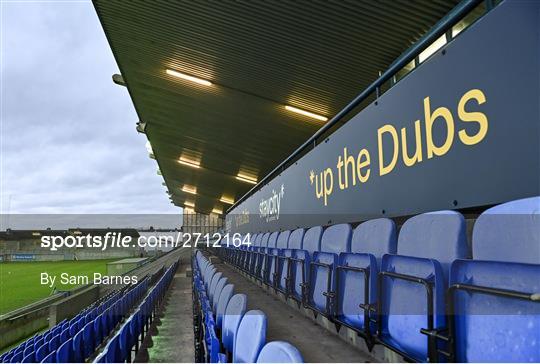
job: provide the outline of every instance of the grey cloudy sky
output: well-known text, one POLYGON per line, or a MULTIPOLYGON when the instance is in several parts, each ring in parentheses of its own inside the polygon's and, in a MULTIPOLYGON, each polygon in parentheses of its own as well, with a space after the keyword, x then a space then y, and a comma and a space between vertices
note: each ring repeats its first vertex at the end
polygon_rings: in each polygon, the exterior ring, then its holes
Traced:
POLYGON ((5 2, 1 3, 2 111, 1 148, 2 212, 27 213, 181 213, 180 209, 170 204, 162 178, 156 174, 157 163, 148 157, 145 147, 146 138, 134 130, 137 117, 126 89, 112 83, 111 75, 119 72, 91 2, 5 2))

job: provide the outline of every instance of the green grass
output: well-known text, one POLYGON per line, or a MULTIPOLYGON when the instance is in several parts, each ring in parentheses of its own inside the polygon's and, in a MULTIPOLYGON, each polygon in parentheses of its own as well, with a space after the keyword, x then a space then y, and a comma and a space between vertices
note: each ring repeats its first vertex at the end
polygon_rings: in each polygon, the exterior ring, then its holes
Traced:
POLYGON ((71 275, 88 275, 91 281, 94 272, 106 274, 106 263, 117 260, 118 259, 82 261, 37 262, 4 262, 0 263, 0 315, 11 311, 39 300, 48 296, 52 293, 52 289, 46 285, 41 285, 40 279, 42 271, 58 277, 55 284, 57 290, 68 290, 77 286, 75 285, 64 285, 60 284, 60 274, 65 272, 71 275))

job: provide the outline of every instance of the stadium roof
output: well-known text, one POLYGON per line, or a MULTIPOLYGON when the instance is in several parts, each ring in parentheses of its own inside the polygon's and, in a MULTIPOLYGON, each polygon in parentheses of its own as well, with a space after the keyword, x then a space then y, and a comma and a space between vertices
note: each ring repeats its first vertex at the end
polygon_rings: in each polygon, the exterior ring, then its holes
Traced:
POLYGON ((286 105, 330 118, 373 81, 403 52, 457 4, 457 0, 393 1, 308 2, 304 1, 256 2, 123 2, 97 0, 94 5, 141 122, 146 124, 146 133, 161 173, 176 205, 189 207, 203 213, 224 211, 253 186, 246 179, 260 180, 323 125, 324 121, 288 110, 286 105))

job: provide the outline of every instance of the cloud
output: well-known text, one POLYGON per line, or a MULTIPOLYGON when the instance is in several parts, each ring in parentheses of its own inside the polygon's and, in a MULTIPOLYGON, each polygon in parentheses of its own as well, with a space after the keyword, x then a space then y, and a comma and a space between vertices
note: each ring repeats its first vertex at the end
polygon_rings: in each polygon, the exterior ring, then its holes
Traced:
POLYGON ((162 177, 156 174, 157 163, 148 157, 145 147, 146 138, 134 130, 137 116, 126 89, 112 83, 111 77, 118 69, 91 2, 9 2, 2 4, 2 124, 2 178, 2 211, 22 214, 43 213, 51 214, 72 213, 181 213, 180 209, 171 205, 162 185, 162 177))

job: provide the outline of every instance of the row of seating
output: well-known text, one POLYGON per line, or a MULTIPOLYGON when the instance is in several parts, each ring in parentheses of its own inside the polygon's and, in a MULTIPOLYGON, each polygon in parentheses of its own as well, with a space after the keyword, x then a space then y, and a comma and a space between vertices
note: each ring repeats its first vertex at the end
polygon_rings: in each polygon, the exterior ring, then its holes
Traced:
POLYGON ((109 334, 112 329, 121 319, 133 304, 138 301, 148 285, 148 279, 144 279, 136 285, 126 287, 119 291, 114 292, 103 302, 91 309, 86 309, 69 321, 62 322, 45 332, 35 336, 7 353, 3 354, 1 358, 2 362, 56 362, 60 363, 79 362, 92 355, 94 351, 109 334))
POLYGON ((246 294, 234 294, 234 284, 228 284, 228 280, 198 249, 192 259, 195 326, 196 349, 203 349, 201 355, 196 356, 196 362, 218 362, 225 363, 256 362, 260 363, 279 362, 303 362, 302 354, 292 345, 284 341, 274 341, 265 344, 266 338, 267 319, 265 313, 259 310, 253 310, 246 312, 247 298, 246 294))
POLYGON ((521 362, 540 361, 540 196, 510 202, 490 208, 480 215, 474 225, 471 251, 467 243, 465 219, 459 212, 443 211, 421 214, 406 220, 398 234, 394 220, 382 218, 361 223, 353 230, 349 223, 330 226, 250 235, 252 246, 224 246, 217 251, 222 258, 253 278, 335 322, 337 327, 346 326, 362 335, 370 349, 380 343, 413 361, 517 361, 521 362))
POLYGON ((32 358, 31 353, 40 350, 34 359, 43 359, 46 355, 47 351, 56 350, 61 342, 65 341, 69 337, 74 335, 77 330, 87 322, 92 320, 105 309, 107 304, 119 294, 119 291, 112 291, 91 304, 70 320, 64 319, 53 327, 26 340, 10 350, 0 355, 0 363, 19 362, 25 359, 29 360, 32 358), (43 343, 49 343, 49 347, 54 348, 47 350, 43 343), (107 303, 104 305, 101 303, 107 303))
POLYGON ((178 262, 174 262, 166 271, 155 285, 150 290, 140 304, 122 324, 114 336, 109 341, 102 352, 97 356, 93 362, 98 363, 132 363, 132 353, 136 354, 139 349, 139 345, 144 339, 145 335, 148 331, 152 322, 156 316, 158 309, 162 304, 166 291, 170 284, 178 267, 178 262))

